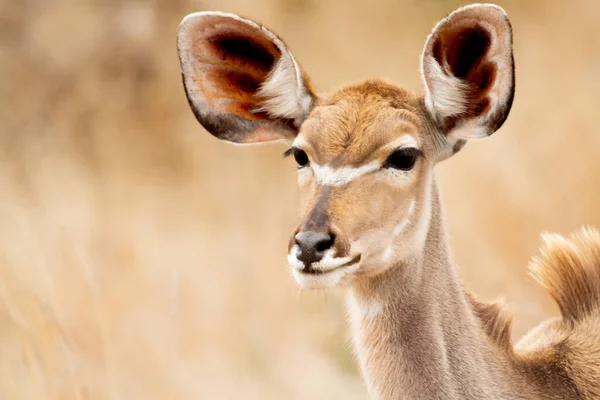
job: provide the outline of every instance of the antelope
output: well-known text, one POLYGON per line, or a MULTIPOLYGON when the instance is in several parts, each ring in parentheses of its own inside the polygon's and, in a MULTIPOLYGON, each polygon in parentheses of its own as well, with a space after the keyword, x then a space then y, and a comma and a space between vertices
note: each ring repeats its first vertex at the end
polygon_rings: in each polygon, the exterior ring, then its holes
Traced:
POLYGON ((600 399, 600 231, 585 227, 568 237, 546 234, 543 252, 530 263, 530 273, 558 303, 562 317, 545 321, 513 346, 510 317, 502 303, 482 303, 463 286, 451 259, 434 165, 460 151, 467 141, 489 136, 504 124, 513 103, 515 81, 511 23, 503 9, 493 4, 475 4, 457 9, 439 22, 427 37, 421 59, 424 95, 418 95, 379 79, 346 86, 331 95, 317 96, 308 78, 284 42, 262 25, 235 15, 218 12, 197 12, 184 17, 178 32, 178 47, 184 86, 191 109, 202 126, 218 139, 243 144, 285 140, 291 145, 285 154, 293 157, 297 163, 301 202, 300 221, 289 242, 288 261, 295 280, 303 288, 343 287, 348 299, 352 335, 359 367, 371 398, 384 400, 401 399, 600 399))

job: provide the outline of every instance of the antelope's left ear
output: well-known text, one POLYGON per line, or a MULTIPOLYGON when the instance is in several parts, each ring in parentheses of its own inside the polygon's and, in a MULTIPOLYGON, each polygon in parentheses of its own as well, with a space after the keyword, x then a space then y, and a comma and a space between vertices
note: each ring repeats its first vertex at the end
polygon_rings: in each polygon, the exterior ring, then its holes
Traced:
POLYGON ((461 8, 453 12, 437 24, 428 38, 422 56, 422 75, 425 86, 425 102, 428 110, 451 144, 461 140, 486 137, 498 130, 507 118, 513 102, 515 84, 514 79, 514 64, 512 46, 512 29, 508 18, 503 8, 490 4, 477 4, 461 8))

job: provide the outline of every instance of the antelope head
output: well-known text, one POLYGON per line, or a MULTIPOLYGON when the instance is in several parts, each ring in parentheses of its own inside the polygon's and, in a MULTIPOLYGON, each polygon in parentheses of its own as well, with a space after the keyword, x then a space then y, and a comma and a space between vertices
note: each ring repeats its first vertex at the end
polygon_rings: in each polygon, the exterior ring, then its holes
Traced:
POLYGON ((305 288, 328 287, 379 274, 390 268, 402 268, 403 261, 423 251, 431 220, 434 165, 459 151, 468 140, 487 137, 500 128, 509 113, 514 95, 514 69, 511 27, 504 11, 495 5, 474 5, 459 9, 440 21, 426 40, 421 59, 424 94, 419 95, 380 80, 371 80, 345 87, 328 96, 317 96, 304 72, 283 41, 263 26, 235 15, 216 12, 193 13, 182 21, 178 35, 178 45, 184 84, 191 108, 201 125, 217 138, 234 143, 252 143, 285 140, 291 145, 286 153, 297 162, 301 201, 299 223, 291 235, 288 251, 289 264, 298 283, 305 288))

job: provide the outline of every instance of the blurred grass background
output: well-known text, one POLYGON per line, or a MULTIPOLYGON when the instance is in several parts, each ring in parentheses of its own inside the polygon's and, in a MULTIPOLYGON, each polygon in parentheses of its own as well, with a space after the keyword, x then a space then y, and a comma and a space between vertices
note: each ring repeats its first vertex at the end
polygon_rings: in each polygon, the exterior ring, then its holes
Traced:
MULTIPOLYGON (((464 2, 449 0, 375 0, 359 2, 314 0, 210 0, 200 1, 0 0, 0 399, 365 399, 365 391, 357 374, 346 333, 345 309, 339 292, 300 292, 286 269, 286 242, 294 226, 296 197, 295 166, 280 158, 284 145, 243 148, 221 143, 202 130, 188 108, 181 82, 175 43, 176 26, 186 13, 209 9, 234 12, 262 22, 285 39, 320 91, 329 92, 348 82, 381 75, 415 90, 420 89, 419 55, 426 36, 436 21, 464 2)), ((600 225, 600 134, 597 121, 600 104, 600 3, 594 0, 561 2, 501 0, 513 22, 518 86, 513 110, 504 128, 490 139, 469 145, 457 156, 438 167, 456 259, 468 285, 485 298, 505 295, 516 315, 515 337, 557 312, 552 303, 526 276, 526 264, 540 243, 540 231, 570 232, 583 224, 600 225)))

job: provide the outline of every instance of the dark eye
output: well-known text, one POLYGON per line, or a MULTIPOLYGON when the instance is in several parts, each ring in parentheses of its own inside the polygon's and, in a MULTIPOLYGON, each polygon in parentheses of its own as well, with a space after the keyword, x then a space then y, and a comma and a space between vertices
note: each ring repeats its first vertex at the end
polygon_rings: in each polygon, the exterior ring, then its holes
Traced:
POLYGON ((385 162, 384 167, 407 171, 413 168, 418 157, 421 153, 417 149, 413 148, 407 148, 405 149, 400 149, 392 153, 385 162))
POLYGON ((300 149, 296 149, 293 154, 295 160, 298 165, 298 168, 302 168, 308 165, 309 164, 309 160, 307 155, 306 152, 300 149))

